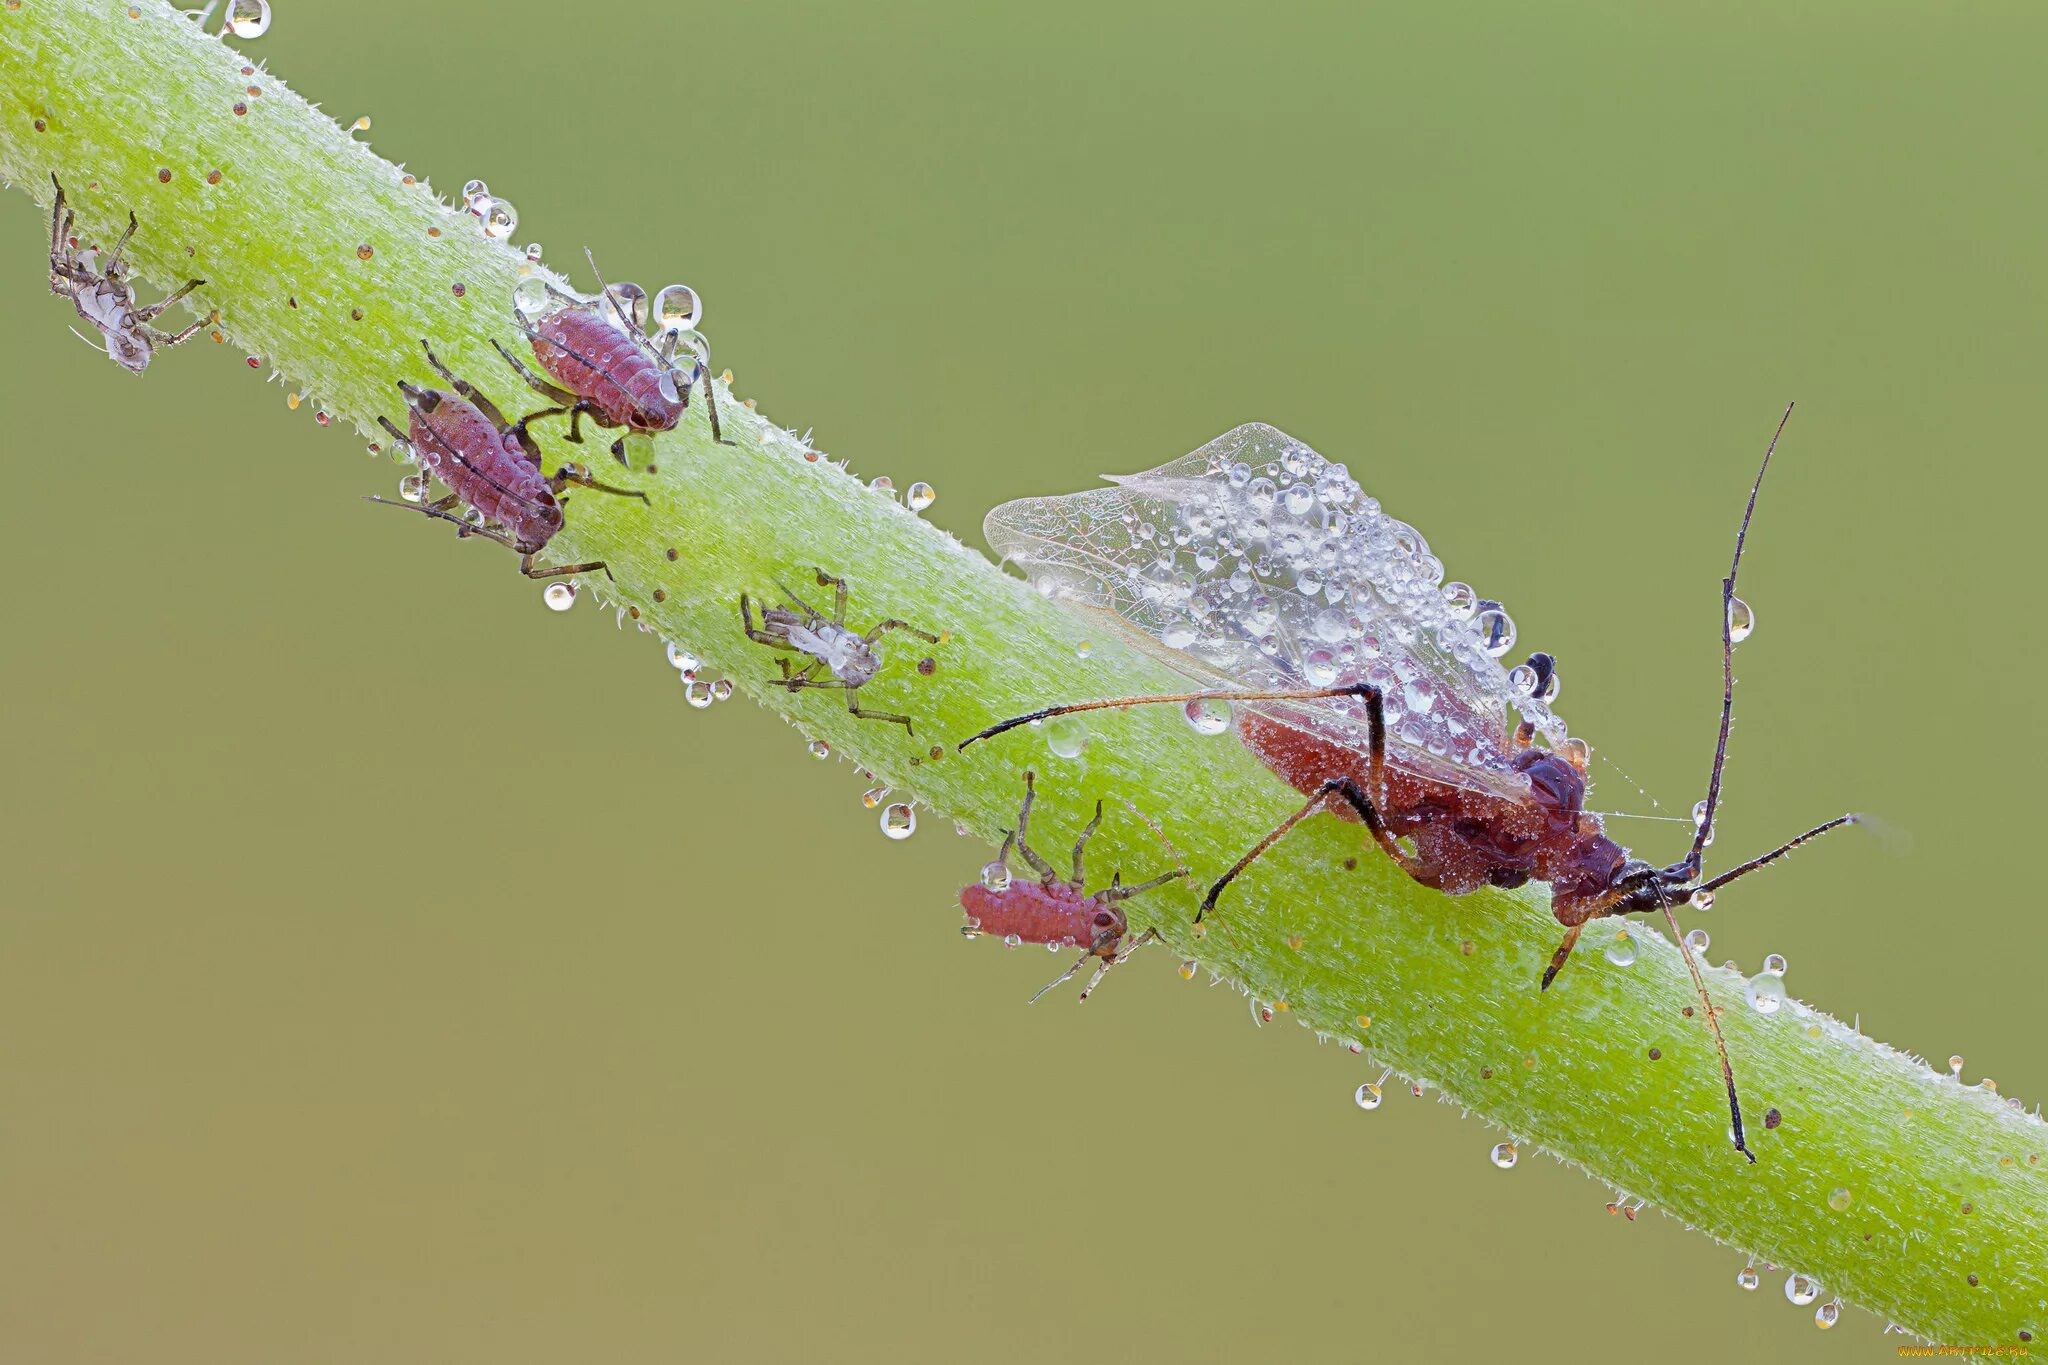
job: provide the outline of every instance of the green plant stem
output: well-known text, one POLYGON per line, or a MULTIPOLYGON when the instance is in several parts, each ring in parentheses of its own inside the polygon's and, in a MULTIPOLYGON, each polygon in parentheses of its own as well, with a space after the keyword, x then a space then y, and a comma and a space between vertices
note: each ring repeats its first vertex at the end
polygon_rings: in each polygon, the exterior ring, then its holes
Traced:
MULTIPOLYGON (((1514 1135, 1766 1262, 1808 1274, 1836 1294, 1942 1343, 2015 1344, 2048 1325, 2048 1129, 2037 1119, 1794 1003, 1767 1016, 1749 1007, 1733 971, 1710 971, 1751 1120, 1754 1167, 1731 1151, 1719 1074, 1675 948, 1639 927, 1634 965, 1612 966, 1593 934, 1547 995, 1535 983, 1560 933, 1537 890, 1447 898, 1416 885, 1363 845, 1354 826, 1313 820, 1238 885, 1205 938, 1189 932, 1197 892, 1176 885, 1130 902, 1131 920, 1287 1017, 1430 1085, 1514 1135)), ((989 837, 1014 822, 1025 767, 1039 770, 1046 828, 1073 829, 1098 796, 1121 797, 1154 817, 1197 874, 1214 875, 1299 801, 1228 736, 1202 738, 1168 707, 1094 719, 1083 762, 1059 758, 1029 729, 956 755, 948 746, 991 720, 1057 700, 1172 689, 1174 677, 1099 634, 1061 609, 752 413, 720 388, 728 447, 712 444, 699 398, 678 430, 635 446, 630 476, 586 443, 582 457, 649 491, 653 503, 581 494, 543 562, 605 560, 616 579, 583 582, 813 736, 935 815, 989 837), (863 704, 914 715, 918 731, 850 718, 840 694, 773 689, 773 656, 741 635, 736 600, 802 584, 814 564, 849 580, 854 624, 895 616, 951 637, 929 651, 895 645, 863 704), (938 665, 928 678, 909 666, 927 651, 938 665)), ((530 402, 489 345, 523 349, 510 301, 529 265, 259 69, 161 1, 27 0, 0 12, 0 172, 47 207, 54 170, 77 205, 80 239, 110 244, 132 206, 143 224, 129 251, 139 274, 165 288, 203 275, 195 304, 220 310, 223 335, 307 394, 306 404, 378 440, 374 417, 398 412, 397 381, 429 382, 420 339, 509 408, 530 402)), ((1163 856, 1154 834, 1111 802, 1095 865, 1149 870, 1163 856)), ((203 341, 160 356, 144 383, 170 383, 183 367, 226 361, 203 341)), ((59 326, 56 304, 16 326, 59 326)), ((449 555, 498 553, 450 538, 449 555)), ((568 452, 548 426, 550 462, 568 452)), ((135 381, 108 367, 109 392, 135 381)))

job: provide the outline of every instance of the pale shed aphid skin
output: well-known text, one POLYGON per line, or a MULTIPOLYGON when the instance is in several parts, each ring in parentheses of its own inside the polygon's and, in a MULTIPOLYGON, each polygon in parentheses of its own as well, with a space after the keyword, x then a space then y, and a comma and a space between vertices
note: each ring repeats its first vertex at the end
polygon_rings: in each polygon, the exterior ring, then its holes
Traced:
POLYGON ((809 661, 793 668, 788 659, 777 659, 780 676, 770 683, 793 693, 807 689, 844 689, 848 710, 854 717, 900 724, 914 736, 912 721, 908 716, 869 710, 859 706, 858 690, 871 682, 884 665, 875 645, 886 632, 900 631, 935 645, 943 639, 892 617, 859 634, 845 625, 848 586, 844 580, 815 568, 816 584, 834 589, 834 607, 828 617, 782 587, 788 606, 763 606, 759 626, 755 624, 750 596, 743 593, 738 603, 746 637, 767 647, 803 655, 809 661))
POLYGON ((66 193, 53 172, 54 193, 50 255, 50 286, 53 293, 71 300, 79 317, 95 329, 104 340, 104 352, 124 369, 140 375, 147 368, 156 349, 182 344, 213 323, 218 315, 214 312, 175 333, 164 333, 150 324, 169 307, 206 282, 194 278, 156 304, 138 308, 123 255, 138 226, 134 213, 102 268, 89 259, 97 253, 79 253, 71 236, 75 218, 67 204, 66 193))
POLYGON ((1028 826, 1035 798, 1035 774, 1025 772, 1025 795, 1014 831, 1009 831, 991 868, 1000 867, 1008 878, 1007 860, 1013 848, 1039 877, 1037 881, 1013 879, 994 887, 985 880, 962 888, 959 901, 967 920, 961 931, 966 937, 995 936, 1013 944, 1026 942, 1055 948, 1079 946, 1084 950, 1073 965, 1031 997, 1031 1004, 1078 973, 1092 959, 1100 962, 1078 998, 1085 1003, 1112 966, 1122 963, 1157 934, 1151 929, 1127 944, 1128 924, 1120 903, 1187 875, 1180 866, 1131 887, 1122 885, 1119 873, 1113 874, 1110 886, 1091 894, 1085 890, 1084 852, 1103 819, 1103 803, 1098 799, 1093 816, 1073 846, 1071 878, 1066 878, 1028 844, 1028 826))
POLYGON ((1658 911, 1671 923, 1719 1054, 1736 1149, 1749 1158, 1732 1068, 1695 954, 1677 929, 1674 906, 1710 903, 1714 890, 1857 818, 1844 814, 1710 880, 1701 871, 1720 794, 1732 708, 1732 649, 1754 620, 1734 590, 1747 528, 1789 406, 1755 477, 1722 593, 1723 693, 1719 739, 1690 851, 1665 868, 1629 856, 1585 805, 1590 750, 1549 709, 1558 686, 1552 658, 1538 653, 1511 671, 1500 664, 1516 635, 1508 613, 1461 583, 1443 583, 1443 567, 1414 528, 1386 516, 1345 470, 1270 425, 1247 424, 1168 466, 1111 480, 1117 487, 1013 502, 992 510, 984 526, 990 544, 1056 599, 1175 669, 1202 690, 1057 705, 992 725, 959 747, 1056 715, 1175 702, 1204 734, 1228 728, 1214 713, 1226 705, 1241 741, 1310 800, 1237 861, 1209 890, 1196 926, 1234 879, 1303 819, 1322 809, 1365 824, 1375 844, 1415 880, 1449 894, 1544 881, 1565 934, 1541 979, 1546 990, 1592 919, 1658 911))

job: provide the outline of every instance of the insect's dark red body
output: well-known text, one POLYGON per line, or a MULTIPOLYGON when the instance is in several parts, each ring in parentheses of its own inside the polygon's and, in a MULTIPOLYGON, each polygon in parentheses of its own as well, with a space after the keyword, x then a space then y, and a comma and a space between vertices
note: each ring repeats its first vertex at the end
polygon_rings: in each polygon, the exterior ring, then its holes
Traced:
POLYGON ((537 461, 520 443, 519 433, 503 433, 480 409, 458 394, 442 389, 409 389, 409 438, 423 468, 441 481, 463 503, 504 526, 519 554, 538 553, 564 525, 562 509, 537 461))
POLYGON ((978 883, 968 885, 960 894, 961 907, 977 932, 1039 945, 1084 947, 1090 956, 1112 959, 1128 927, 1123 912, 1059 879, 1049 883, 1016 880, 998 892, 978 883))
MULTIPOLYGON (((1583 921, 1579 908, 1611 887, 1628 856, 1623 848, 1605 836, 1599 817, 1582 809, 1587 787, 1584 775, 1565 758, 1551 751, 1529 748, 1516 755, 1512 765, 1529 778, 1530 796, 1522 801, 1433 781, 1392 765, 1384 769, 1385 800, 1379 811, 1390 834, 1414 841, 1414 877, 1425 884, 1456 896, 1484 886, 1517 887, 1533 879, 1550 884, 1555 917, 1568 926, 1583 921)), ((1368 756, 1351 747, 1246 711, 1238 717, 1239 737, 1263 763, 1304 794, 1314 794, 1332 779, 1348 778, 1368 791, 1368 756)), ((1343 819, 1358 822, 1362 817, 1344 804, 1329 807, 1343 819)))
POLYGON ((640 432, 666 432, 676 427, 686 408, 672 371, 649 353, 643 339, 626 331, 616 318, 597 306, 569 305, 554 310, 539 321, 529 337, 537 362, 560 385, 583 400, 585 413, 598 425, 607 429, 623 427, 640 432))

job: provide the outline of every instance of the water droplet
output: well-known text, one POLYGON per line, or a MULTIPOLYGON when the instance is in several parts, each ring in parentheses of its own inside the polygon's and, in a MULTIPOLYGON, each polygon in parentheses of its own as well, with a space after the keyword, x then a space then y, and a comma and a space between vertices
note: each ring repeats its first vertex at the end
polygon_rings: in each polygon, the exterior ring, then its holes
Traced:
POLYGON ((1075 650, 1077 657, 1085 660, 1091 657, 1093 648, 1091 641, 1084 640, 1077 643, 1075 650))
POLYGON ((1636 946, 1628 930, 1624 929, 1617 932, 1606 947, 1604 953, 1607 961, 1618 967, 1627 967, 1633 965, 1637 957, 1636 946))
POLYGON ((807 750, 815 759, 822 760, 828 759, 831 755, 831 749, 828 743, 821 739, 813 739, 807 746, 807 750))
POLYGON ((1496 658, 1506 654, 1513 647, 1516 637, 1516 628, 1510 616, 1496 604, 1488 603, 1474 616, 1472 624, 1486 652, 1496 658))
POLYGON ((549 302, 549 292, 546 282, 537 276, 520 281, 514 288, 513 299, 516 309, 523 317, 534 318, 543 313, 549 302))
POLYGON ((889 794, 891 789, 885 785, 879 785, 870 788, 863 792, 861 798, 862 804, 868 809, 875 809, 884 801, 889 794))
POLYGON ((1004 940, 1004 946, 1009 949, 1015 949, 1021 945, 1022 940, 1020 935, 1013 933, 1006 936, 1004 940))
POLYGON ((1321 647, 1307 651, 1303 658, 1302 669, 1304 679, 1315 687, 1327 687, 1335 685, 1340 674, 1340 666, 1337 654, 1330 649, 1321 647))
POLYGON ((1368 1111, 1374 1110, 1382 1105, 1384 1097, 1383 1087, 1391 1074, 1391 1067, 1384 1071, 1377 1081, 1361 1084, 1354 1093, 1354 1101, 1360 1109, 1368 1111))
POLYGON ((1188 723, 1198 734, 1209 736, 1221 734, 1231 727, 1232 714, 1229 703, 1221 700, 1208 699, 1187 702, 1184 708, 1184 716, 1188 723))
POLYGON ((679 671, 694 674, 702 665, 702 661, 687 649, 674 642, 668 642, 665 650, 668 663, 679 671))
POLYGON ((1715 902, 1715 893, 1703 887, 1694 891, 1689 898, 1689 902, 1693 909, 1704 912, 1712 909, 1715 902))
POLYGON ((911 484, 906 492, 905 501, 907 507, 914 512, 920 512, 932 505, 936 498, 936 492, 932 485, 926 482, 919 481, 911 484))
POLYGON ((656 296, 654 306, 655 314, 659 327, 676 332, 695 329, 701 319, 703 310, 700 296, 689 286, 678 283, 663 287, 656 296))
POLYGON ((1730 638, 1733 643, 1741 643, 1751 635, 1755 627, 1755 614, 1749 604, 1739 597, 1732 597, 1728 604, 1728 619, 1730 638))
POLYGON ((399 483, 400 498, 407 503, 417 504, 424 500, 428 489, 429 479, 427 475, 416 473, 402 477, 399 483))
POLYGON ((1534 668, 1525 663, 1517 666, 1510 670, 1508 680, 1510 689, 1519 696, 1532 697, 1537 686, 1539 674, 1534 668))
POLYGON ((1557 743, 1555 752, 1582 772, 1589 767, 1591 759, 1590 745, 1580 737, 1570 736, 1557 743))
POLYGON ((1510 1141, 1497 1144, 1491 1149, 1490 1158, 1493 1164, 1500 1169, 1510 1169, 1517 1163, 1519 1155, 1516 1145, 1510 1141))
POLYGON ((981 868, 979 876, 981 885, 991 892, 1003 892, 1009 887, 1012 877, 1009 869, 1003 861, 997 860, 986 864, 981 868))
POLYGON ((569 610, 576 602, 577 590, 574 585, 562 582, 557 582, 548 585, 544 590, 543 595, 544 604, 552 611, 561 612, 569 610))
POLYGON ((528 244, 524 249, 525 259, 531 263, 537 263, 541 261, 543 253, 542 244, 537 241, 528 244))
POLYGON ((1787 961, 1782 955, 1774 953, 1766 956, 1761 970, 1766 974, 1779 977, 1783 977, 1787 969, 1787 961))
POLYGON ((1275 1008, 1271 1003, 1256 1003, 1256 1016, 1261 1024, 1270 1023, 1275 1018, 1276 1012, 1275 1008))
POLYGON ((1179 973, 1184 980, 1193 980, 1199 965, 1193 960, 1183 960, 1178 969, 1179 973))
POLYGON ((483 230, 486 236, 494 240, 505 240, 511 236, 517 225, 517 211, 508 200, 493 198, 482 208, 483 230))
POLYGON ((1949 1069, 1955 1078, 1960 1079, 1964 1065, 1964 1058, 1960 1055, 1952 1055, 1948 1060, 1949 1069))
POLYGON ((480 179, 473 179, 465 183, 462 192, 462 199, 465 206, 473 206, 481 200, 489 198, 489 190, 486 182, 480 179))
POLYGON ((1703 957, 1707 951, 1710 944, 1710 935, 1702 929, 1695 929, 1688 932, 1685 936, 1684 943, 1696 956, 1703 957))
POLYGON ((1477 608, 1478 598, 1474 589, 1462 582, 1445 583, 1441 590, 1442 596, 1453 618, 1457 620, 1469 620, 1477 608))
POLYGON ((729 699, 734 694, 734 684, 728 679, 719 679, 711 684, 712 692, 714 699, 721 702, 729 699))
POLYGON ((268 0, 231 0, 227 11, 225 24, 228 31, 239 39, 253 39, 262 37, 267 31, 271 22, 271 10, 268 0))
POLYGON ((633 328, 644 329, 648 313, 648 300, 645 291, 635 282, 623 281, 610 285, 610 295, 618 304, 621 311, 631 319, 633 328))
POLYGON ((1760 1276, 1753 1266, 1745 1265, 1738 1274, 1737 1281, 1738 1286, 1746 1291, 1753 1291, 1760 1285, 1760 1276))
POLYGON ((1789 1301, 1796 1306, 1805 1306, 1813 1302, 1818 1296, 1821 1288, 1811 1277, 1794 1272, 1788 1278, 1785 1284, 1785 1294, 1789 1301))
POLYGON ((711 686, 708 682, 693 679, 685 683, 684 692, 685 699, 694 709, 705 709, 712 705, 715 700, 711 686))
POLYGON ((893 840, 908 839, 916 830, 916 813, 913 805, 898 802, 888 805, 884 810, 880 820, 880 827, 885 836, 893 840))
POLYGON ((1085 746, 1088 735, 1086 723, 1077 716, 1062 716, 1050 720, 1045 727, 1048 746, 1052 753, 1063 758, 1074 758, 1079 756, 1085 746))
POLYGON ((1828 1205, 1833 1211, 1840 1212, 1845 1211, 1850 1208, 1853 1202, 1853 1196, 1850 1190, 1845 1187, 1837 1187, 1831 1191, 1827 1201, 1828 1205))
POLYGON ((1693 806, 1691 819, 1697 829, 1704 825, 1708 814, 1708 801, 1704 797, 1693 806))
POLYGON ((1840 1305, 1838 1300, 1820 1306, 1815 1312, 1815 1325, 1822 1330, 1831 1329, 1839 1319, 1840 1311, 1840 1305))
POLYGON ((893 479, 886 475, 879 475, 869 480, 869 487, 894 497, 894 486, 893 479))
POLYGON ((1765 972, 1746 980, 1744 987, 1745 998, 1757 1013, 1767 1015, 1776 1014, 1784 1004, 1787 994, 1780 977, 1765 972))

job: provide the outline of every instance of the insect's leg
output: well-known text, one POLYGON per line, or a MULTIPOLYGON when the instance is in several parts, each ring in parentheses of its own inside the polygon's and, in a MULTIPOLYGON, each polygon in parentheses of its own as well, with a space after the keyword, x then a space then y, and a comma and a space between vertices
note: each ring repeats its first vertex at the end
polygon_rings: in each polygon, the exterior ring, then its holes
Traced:
POLYGON ((892 618, 880 622, 863 637, 866 643, 872 644, 884 633, 891 630, 902 630, 932 644, 940 644, 940 637, 910 625, 902 620, 892 618))
POLYGON ((127 245, 139 226, 132 209, 129 213, 127 226, 115 245, 104 268, 103 273, 110 277, 117 274, 121 266, 121 259, 127 245))
POLYGON ((1078 838, 1073 851, 1073 872, 1072 885, 1079 890, 1084 884, 1084 852, 1087 844, 1097 830, 1103 818, 1103 802, 1099 799, 1096 805, 1093 816, 1078 838))
POLYGON ((848 711, 856 718, 900 724, 905 727, 907 733, 914 736, 914 730, 911 718, 903 715, 873 711, 862 708, 857 703, 858 688, 848 687, 847 692, 848 711))
POLYGON ((848 594, 848 586, 844 578, 831 575, 821 568, 813 567, 817 584, 822 587, 830 587, 834 589, 834 609, 831 619, 834 624, 843 625, 848 594))
POLYGON ((51 256, 51 267, 54 275, 62 267, 68 278, 71 260, 70 231, 75 217, 68 211, 64 189, 53 171, 51 177, 55 192, 52 209, 51 256))
POLYGON ((650 503, 647 493, 608 485, 591 478, 579 465, 564 465, 551 481, 563 484, 571 484, 619 496, 640 498, 645 503, 650 503))
POLYGON ((554 411, 564 411, 578 401, 578 396, 542 378, 494 338, 492 345, 519 377, 533 389, 560 406, 554 411))
POLYGON ((963 750, 970 745, 1035 721, 1071 714, 1107 709, 1124 709, 1142 705, 1217 700, 1229 702, 1270 700, 1306 700, 1377 696, 1378 688, 1372 684, 1356 683, 1336 687, 1269 691, 1224 689, 1159 695, 1113 698, 1054 706, 1004 720, 988 727, 960 743, 957 748, 963 750))
POLYGON ((625 448, 625 437, 621 436, 613 442, 609 449, 612 456, 624 467, 630 468, 625 448))
MULTIPOLYGON (((742 593, 740 600, 740 607, 743 624, 743 631, 749 639, 772 648, 794 652, 798 652, 796 646, 753 625, 749 595, 742 593)), ((782 661, 787 668, 786 661, 782 661)))
POLYGON ((401 449, 416 456, 416 452, 408 436, 402 432, 386 417, 379 415, 377 421, 392 439, 395 448, 401 449))
POLYGON ((156 304, 137 310, 135 315, 137 320, 144 323, 152 321, 173 304, 182 299, 193 290, 204 285, 206 281, 202 279, 191 279, 174 292, 156 304))
POLYGON ((602 560, 547 568, 538 568, 533 554, 522 555, 520 568, 522 573, 533 580, 580 574, 596 570, 603 570, 609 579, 614 577, 608 567, 602 560))
POLYGON ((707 413, 714 441, 720 444, 733 445, 738 443, 724 439, 722 432, 715 390, 715 382, 706 363, 703 367, 703 379, 707 413))
MULTIPOLYGON (((1095 956, 1092 952, 1084 952, 1063 974, 1039 989, 1027 1003, 1034 1004, 1046 993, 1069 980, 1095 956)), ((1088 989, 1092 990, 1109 964, 1105 963, 1088 985, 1088 989)))
POLYGON ((580 421, 582 416, 591 409, 587 401, 579 400, 570 409, 571 420, 569 430, 564 439, 571 443, 581 444, 583 440, 580 430, 580 421))
POLYGON ((1101 898, 1112 903, 1125 900, 1186 876, 1187 868, 1176 868, 1144 882, 1127 886, 1119 885, 1100 893, 1101 898))
POLYGON ((1419 870, 1414 859, 1402 849, 1387 830, 1372 801, 1348 777, 1328 780, 1303 807, 1291 815, 1234 864, 1210 889, 1196 917, 1196 923, 1200 923, 1204 915, 1214 908, 1222 891, 1254 861, 1288 833, 1301 821, 1324 806, 1332 796, 1342 796, 1360 816, 1383 851, 1412 877, 1419 877, 1419 870))
POLYGON ((1025 775, 1026 794, 1020 808, 1016 833, 1016 846, 1020 854, 1045 882, 1050 883, 1058 879, 1058 873, 1046 860, 1028 846, 1028 825, 1031 811, 1035 801, 1035 772, 1027 771, 1025 775))
POLYGON ((220 319, 217 309, 175 333, 152 332, 152 343, 159 347, 169 347, 183 344, 201 331, 211 326, 220 319))

